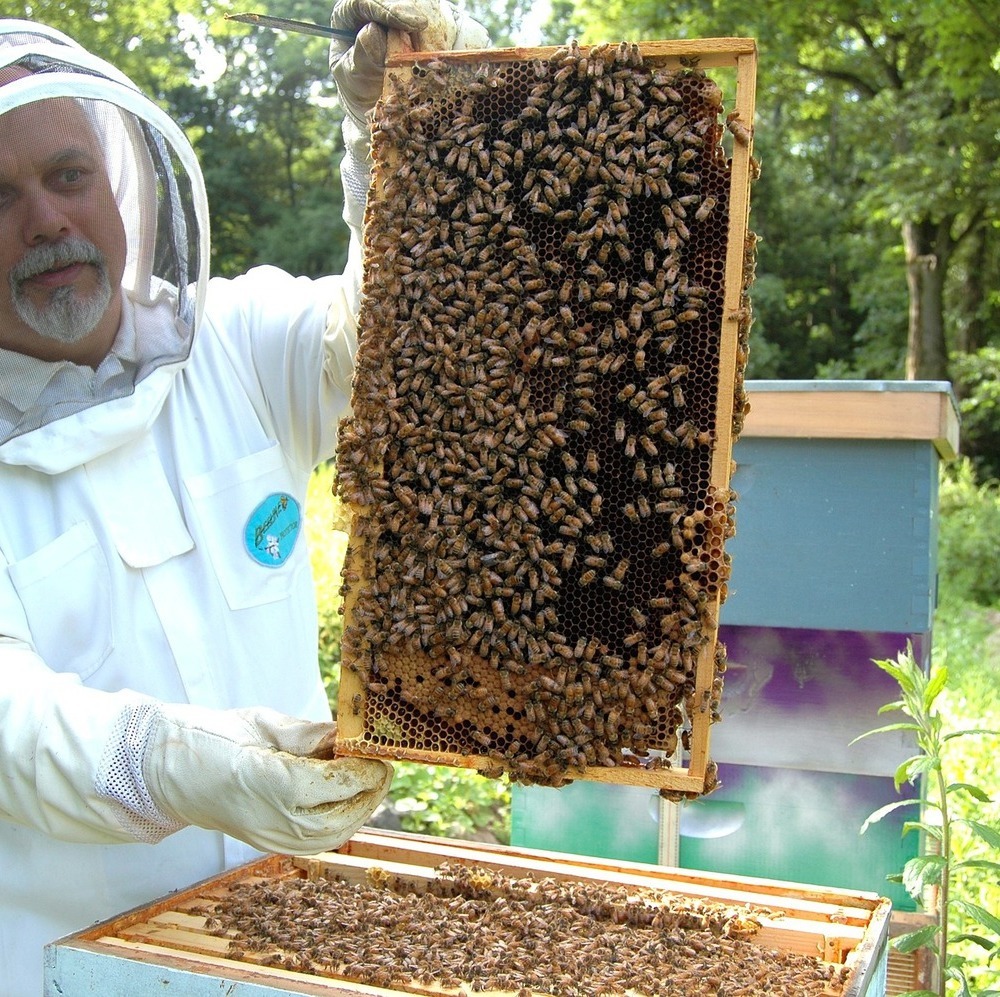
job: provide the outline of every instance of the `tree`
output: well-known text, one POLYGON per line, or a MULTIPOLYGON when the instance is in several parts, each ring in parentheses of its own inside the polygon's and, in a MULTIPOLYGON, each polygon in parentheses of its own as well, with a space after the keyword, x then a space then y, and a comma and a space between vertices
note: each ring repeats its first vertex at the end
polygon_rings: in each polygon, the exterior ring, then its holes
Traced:
POLYGON ((186 17, 203 18, 207 4, 204 0, 101 0, 86 3, 80 0, 34 0, 4 15, 38 21, 60 30, 92 52, 110 62, 135 81, 141 89, 155 99, 162 100, 168 88, 190 81, 195 74, 193 53, 178 41, 187 37, 186 17))
MULTIPOLYGON (((208 37, 227 68, 219 77, 200 86, 179 87, 168 96, 200 157, 212 208, 213 269, 218 273, 230 276, 258 263, 272 263, 295 273, 313 276, 342 270, 346 258, 348 234, 341 220, 342 200, 339 179, 339 163, 343 150, 340 128, 342 115, 329 74, 327 41, 319 37, 239 24, 218 17, 208 22, 208 37)), ((324 0, 303 0, 282 5, 281 15, 319 24, 329 20, 329 4, 324 0)))

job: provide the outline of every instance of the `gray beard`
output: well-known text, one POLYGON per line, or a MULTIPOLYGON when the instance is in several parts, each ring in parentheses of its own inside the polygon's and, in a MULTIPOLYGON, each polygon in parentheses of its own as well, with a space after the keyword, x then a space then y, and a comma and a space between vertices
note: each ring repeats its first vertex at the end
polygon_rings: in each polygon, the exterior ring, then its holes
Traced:
POLYGON ((43 245, 30 250, 11 270, 9 277, 15 311, 21 320, 39 335, 63 344, 73 344, 82 340, 94 330, 107 310, 113 294, 103 256, 98 248, 86 239, 71 237, 56 243, 43 245), (54 291, 44 305, 37 305, 22 293, 21 286, 24 281, 47 270, 77 262, 93 265, 98 277, 97 287, 86 297, 79 295, 77 289, 71 286, 60 287, 54 291))

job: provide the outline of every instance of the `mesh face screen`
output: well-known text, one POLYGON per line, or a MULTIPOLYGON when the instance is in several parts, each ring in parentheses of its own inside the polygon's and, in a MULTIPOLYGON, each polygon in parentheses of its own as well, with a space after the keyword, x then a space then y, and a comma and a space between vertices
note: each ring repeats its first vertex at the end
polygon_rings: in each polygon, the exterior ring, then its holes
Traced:
POLYGON ((704 70, 649 66, 637 46, 549 49, 533 60, 466 63, 420 62, 395 75, 376 114, 373 142, 376 177, 367 216, 366 271, 352 416, 341 424, 337 488, 353 512, 353 536, 346 566, 341 738, 353 752, 461 760, 520 781, 558 784, 594 769, 664 769, 695 717, 717 718, 725 651, 716 645, 716 616, 730 570, 723 544, 734 528, 729 479, 731 442, 742 418, 749 260, 740 244, 739 321, 725 322, 732 166, 723 148, 723 94, 704 70))

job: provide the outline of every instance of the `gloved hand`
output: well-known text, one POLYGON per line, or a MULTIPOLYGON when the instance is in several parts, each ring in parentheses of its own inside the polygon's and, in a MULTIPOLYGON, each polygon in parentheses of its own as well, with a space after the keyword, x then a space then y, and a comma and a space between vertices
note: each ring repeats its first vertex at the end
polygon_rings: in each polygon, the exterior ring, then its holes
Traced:
POLYGON ((298 720, 267 709, 215 710, 189 705, 161 705, 152 723, 142 765, 146 787, 155 807, 182 825, 191 824, 224 832, 262 851, 309 855, 337 847, 357 831, 386 795, 392 778, 392 766, 381 761, 347 757, 331 760, 315 757, 332 734, 332 725, 298 720))
POLYGON ((388 47, 388 29, 418 35, 417 46, 423 50, 444 50, 488 47, 489 39, 485 29, 451 4, 442 0, 338 0, 331 14, 331 27, 357 33, 354 42, 335 39, 330 46, 330 68, 345 111, 361 128, 367 128, 367 116, 381 95, 388 47))

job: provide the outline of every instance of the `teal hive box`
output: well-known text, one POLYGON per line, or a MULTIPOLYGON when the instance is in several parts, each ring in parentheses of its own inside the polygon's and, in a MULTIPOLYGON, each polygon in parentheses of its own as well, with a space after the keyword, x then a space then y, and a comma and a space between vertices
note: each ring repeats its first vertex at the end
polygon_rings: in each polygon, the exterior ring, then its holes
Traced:
POLYGON ((720 639, 728 647, 729 665, 722 701, 723 721, 712 728, 711 755, 720 767, 721 789, 678 810, 662 806, 653 790, 578 783, 563 789, 514 787, 512 837, 514 844, 753 876, 766 876, 883 893, 901 910, 915 905, 902 888, 885 882, 919 847, 915 836, 900 837, 906 812, 859 833, 866 815, 898 797, 891 776, 912 747, 903 736, 875 738, 851 747, 855 736, 882 723, 877 708, 896 697, 895 686, 871 661, 894 656, 911 642, 923 661, 929 656, 936 593, 938 472, 941 461, 953 458, 958 448, 958 412, 949 384, 942 382, 749 382, 751 412, 734 451, 738 533, 726 546, 733 559, 729 593, 720 617, 720 639))

